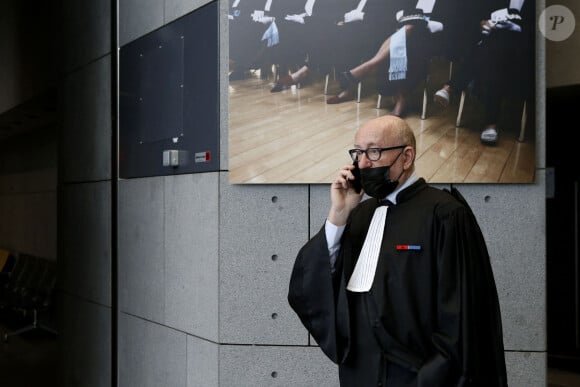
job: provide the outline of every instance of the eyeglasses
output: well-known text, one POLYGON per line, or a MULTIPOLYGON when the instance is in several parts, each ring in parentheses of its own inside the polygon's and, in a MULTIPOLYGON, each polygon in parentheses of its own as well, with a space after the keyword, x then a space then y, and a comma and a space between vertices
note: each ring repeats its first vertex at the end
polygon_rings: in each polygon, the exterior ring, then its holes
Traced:
POLYGON ((375 147, 364 150, 360 149, 351 149, 348 151, 353 161, 358 162, 363 153, 365 154, 368 160, 373 161, 377 161, 380 159, 382 152, 397 149, 401 149, 406 147, 408 145, 401 145, 397 146, 380 148, 375 147))

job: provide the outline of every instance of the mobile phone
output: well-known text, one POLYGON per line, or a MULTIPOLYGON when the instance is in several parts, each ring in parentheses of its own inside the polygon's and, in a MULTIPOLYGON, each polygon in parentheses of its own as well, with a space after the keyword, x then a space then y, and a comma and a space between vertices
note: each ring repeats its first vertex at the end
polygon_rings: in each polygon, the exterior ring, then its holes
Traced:
POLYGON ((362 188, 361 181, 360 170, 357 161, 354 161, 353 164, 355 168, 351 171, 354 176, 354 180, 350 181, 349 182, 349 183, 356 193, 360 193, 362 188))

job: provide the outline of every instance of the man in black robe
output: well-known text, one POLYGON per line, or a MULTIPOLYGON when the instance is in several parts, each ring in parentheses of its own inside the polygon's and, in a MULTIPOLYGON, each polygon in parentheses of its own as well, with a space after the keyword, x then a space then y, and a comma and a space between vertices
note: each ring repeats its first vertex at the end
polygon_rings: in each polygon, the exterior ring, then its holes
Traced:
POLYGON ((414 173, 415 139, 412 131, 403 119, 392 116, 383 116, 365 123, 356 134, 354 148, 349 152, 356 163, 344 166, 331 186, 331 207, 324 227, 299 251, 291 277, 288 299, 291 306, 326 355, 339 366, 341 387, 389 386, 446 386, 507 386, 501 319, 497 293, 485 241, 472 211, 458 192, 435 189, 414 173), (363 185, 357 194, 356 181, 363 185), (364 193, 372 197, 361 202, 364 193))

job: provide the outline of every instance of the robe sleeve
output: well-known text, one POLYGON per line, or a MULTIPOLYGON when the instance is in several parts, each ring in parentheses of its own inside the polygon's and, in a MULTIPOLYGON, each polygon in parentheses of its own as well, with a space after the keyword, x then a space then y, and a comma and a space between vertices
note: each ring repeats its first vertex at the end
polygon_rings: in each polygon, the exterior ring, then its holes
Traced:
POLYGON ((432 336, 432 341, 437 353, 425 362, 418 374, 418 386, 428 387, 443 386, 507 386, 501 319, 498 296, 488 253, 482 233, 472 212, 466 204, 452 209, 440 218, 441 223, 434 241, 438 244, 437 318, 437 330, 432 336))
MULTIPOLYGON (((329 359, 338 364, 344 360, 347 350, 347 328, 341 328, 348 321, 343 314, 347 315, 344 290, 340 284, 342 272, 340 267, 336 268, 336 276, 332 276, 328 248, 324 228, 322 228, 298 253, 290 279, 288 298, 289 304, 299 317, 303 325, 313 337, 322 350, 329 359)), ((341 259, 336 263, 341 266, 341 259)))

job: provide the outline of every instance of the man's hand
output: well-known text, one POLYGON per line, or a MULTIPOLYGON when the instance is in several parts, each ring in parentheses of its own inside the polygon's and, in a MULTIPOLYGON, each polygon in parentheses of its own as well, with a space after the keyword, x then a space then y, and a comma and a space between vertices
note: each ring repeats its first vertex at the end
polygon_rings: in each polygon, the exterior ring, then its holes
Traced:
POLYGON ((521 32, 522 30, 521 26, 513 22, 508 20, 509 21, 499 22, 495 25, 495 29, 501 30, 506 30, 514 32, 521 32))
POLYGON ((490 35, 493 30, 495 27, 495 23, 490 20, 482 20, 480 23, 481 29, 481 33, 484 35, 490 35))
POLYGON ((362 189, 360 194, 356 193, 349 181, 351 181, 355 178, 352 172, 354 165, 350 164, 344 166, 341 168, 337 177, 333 182, 330 189, 331 193, 331 208, 329 212, 328 219, 331 223, 337 226, 345 225, 350 213, 358 204, 361 200, 364 193, 362 189))
POLYGON ((482 34, 486 35, 490 35, 494 30, 506 30, 516 32, 521 32, 521 26, 517 23, 520 23, 522 19, 520 15, 516 13, 510 13, 508 9, 504 8, 492 12, 489 20, 483 20, 481 23, 481 30, 482 34))
POLYGON ((273 20, 274 22, 274 18, 269 16, 265 16, 264 11, 258 10, 253 10, 255 11, 251 14, 253 22, 258 22, 263 24, 267 24, 272 22, 273 20))

